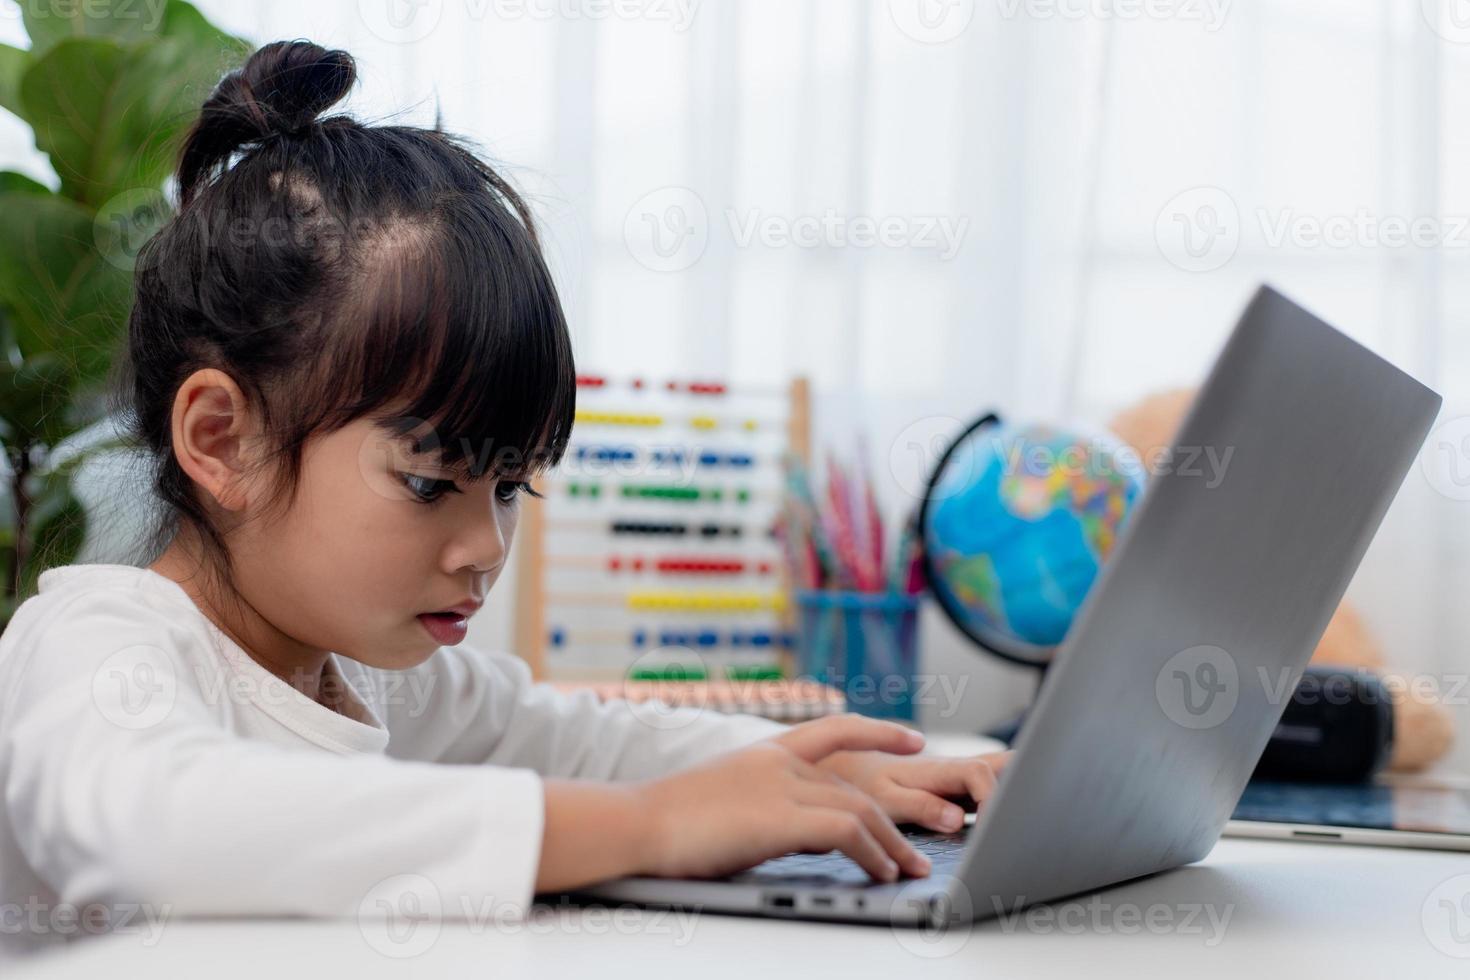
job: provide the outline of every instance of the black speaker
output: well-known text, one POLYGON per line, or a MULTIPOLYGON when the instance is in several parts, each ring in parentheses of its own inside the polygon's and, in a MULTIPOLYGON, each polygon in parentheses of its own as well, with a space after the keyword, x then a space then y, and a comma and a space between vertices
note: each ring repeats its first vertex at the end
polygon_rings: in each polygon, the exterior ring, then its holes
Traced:
MULTIPOLYGON (((1393 708, 1386 688, 1375 674, 1365 671, 1321 666, 1307 667, 1253 773, 1252 778, 1277 781, 1352 783, 1368 780, 1387 763, 1393 743, 1393 708)), ((985 735, 1011 745, 1027 718, 1024 711, 1019 717, 985 731, 985 735)))
POLYGON ((1306 669, 1251 778, 1279 781, 1358 782, 1371 778, 1387 761, 1393 744, 1393 708, 1386 688, 1376 675, 1367 671, 1320 666, 1306 669))

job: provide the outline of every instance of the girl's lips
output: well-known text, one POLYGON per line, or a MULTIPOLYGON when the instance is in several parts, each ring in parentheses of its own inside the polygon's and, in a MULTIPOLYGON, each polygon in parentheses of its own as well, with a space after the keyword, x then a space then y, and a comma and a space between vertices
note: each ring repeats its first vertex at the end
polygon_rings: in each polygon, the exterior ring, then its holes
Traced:
POLYGON ((442 646, 454 645, 463 642, 467 633, 467 618, 451 613, 425 613, 416 617, 432 638, 442 646))

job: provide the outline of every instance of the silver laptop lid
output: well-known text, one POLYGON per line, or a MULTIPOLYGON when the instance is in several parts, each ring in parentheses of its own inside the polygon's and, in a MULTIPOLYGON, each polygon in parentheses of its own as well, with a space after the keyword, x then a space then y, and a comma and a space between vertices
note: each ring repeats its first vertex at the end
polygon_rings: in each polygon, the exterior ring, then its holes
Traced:
POLYGON ((1169 465, 1155 475, 1051 667, 999 790, 981 810, 974 840, 949 896, 960 916, 984 917, 1199 860, 1216 842, 1295 685, 1438 412, 1440 396, 1268 287, 1253 297, 1175 438, 1169 465))

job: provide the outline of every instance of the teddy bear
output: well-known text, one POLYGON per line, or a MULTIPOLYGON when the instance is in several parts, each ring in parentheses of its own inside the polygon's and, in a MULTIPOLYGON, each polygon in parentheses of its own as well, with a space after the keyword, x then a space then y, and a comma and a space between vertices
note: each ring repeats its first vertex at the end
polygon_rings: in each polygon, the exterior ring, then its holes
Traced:
MULTIPOLYGON (((1379 675, 1393 703, 1394 742, 1387 768, 1402 772, 1422 770, 1447 753, 1453 741, 1453 725, 1447 709, 1436 701, 1431 690, 1387 669, 1383 647, 1351 603, 1344 601, 1333 615, 1310 660, 1314 664, 1369 670, 1379 675)), ((1172 444, 1173 436, 1193 402, 1195 389, 1181 388, 1155 393, 1117 414, 1108 424, 1110 431, 1146 459, 1153 458, 1172 444)))

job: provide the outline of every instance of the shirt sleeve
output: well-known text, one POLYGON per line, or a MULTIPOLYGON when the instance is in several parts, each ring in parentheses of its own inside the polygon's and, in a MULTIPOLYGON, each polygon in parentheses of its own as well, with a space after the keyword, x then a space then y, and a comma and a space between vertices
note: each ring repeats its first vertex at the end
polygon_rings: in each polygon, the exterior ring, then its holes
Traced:
POLYGON ((144 617, 129 596, 98 590, 71 596, 42 616, 26 617, 0 665, 0 763, 4 813, 14 843, 36 874, 66 902, 152 902, 179 914, 370 915, 408 890, 418 907, 453 917, 459 909, 496 908, 522 914, 532 898, 544 821, 542 779, 533 769, 433 764, 370 754, 347 754, 254 740, 235 734, 224 721, 237 706, 210 696, 198 680, 200 637, 154 613, 144 617))
POLYGON ((715 755, 788 731, 786 724, 748 714, 728 714, 696 707, 674 708, 659 702, 600 701, 591 690, 565 692, 532 679, 528 665, 517 656, 463 645, 442 648, 429 661, 400 678, 379 680, 375 686, 386 692, 387 684, 397 681, 399 692, 376 705, 393 733, 388 753, 443 762, 531 767, 545 776, 610 780, 629 780, 661 776, 715 755))

